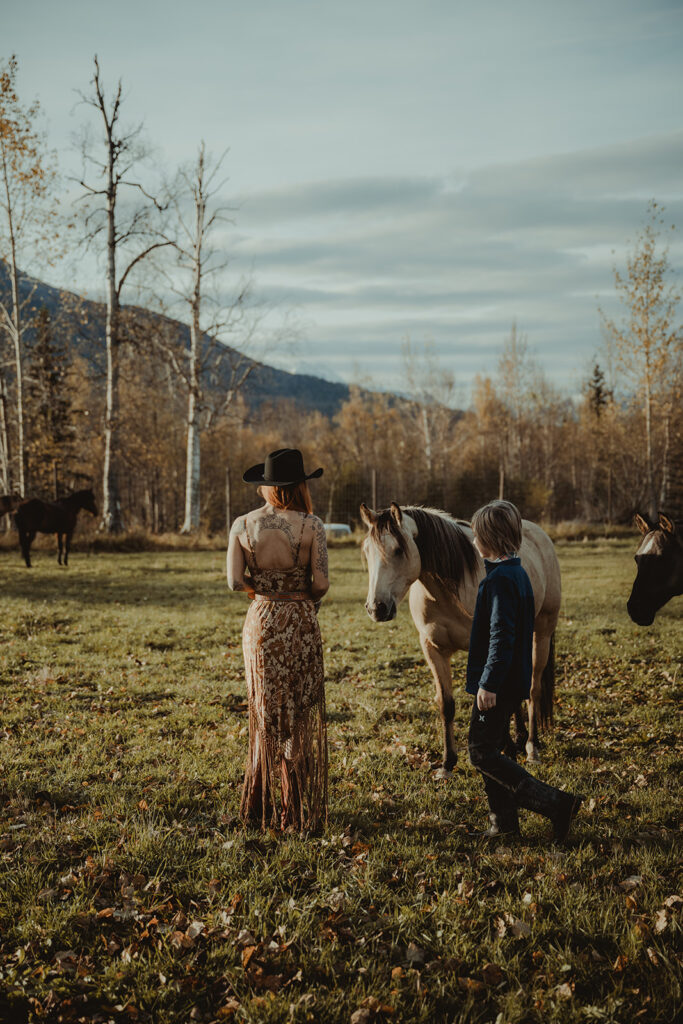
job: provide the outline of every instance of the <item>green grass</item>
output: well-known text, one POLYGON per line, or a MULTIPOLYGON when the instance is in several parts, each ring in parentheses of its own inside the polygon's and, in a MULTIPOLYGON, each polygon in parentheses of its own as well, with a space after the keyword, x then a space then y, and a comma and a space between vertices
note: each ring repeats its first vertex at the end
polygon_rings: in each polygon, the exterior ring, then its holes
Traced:
POLYGON ((330 821, 324 836, 311 839, 245 832, 236 821, 247 735, 241 650, 244 598, 226 591, 221 551, 74 554, 68 570, 59 569, 52 552, 37 550, 33 570, 23 569, 16 551, 0 552, 0 759, 0 1019, 60 1021, 323 1021, 355 1021, 594 1022, 672 1021, 680 1001, 680 880, 677 874, 680 746, 678 716, 683 656, 680 601, 669 604, 647 631, 632 625, 624 610, 633 575, 632 541, 601 540, 559 545, 565 590, 557 641, 558 691, 557 728, 545 745, 539 777, 587 794, 570 846, 561 850, 550 847, 546 822, 525 813, 521 845, 489 847, 466 834, 486 821, 482 785, 465 757, 469 699, 462 690, 463 658, 456 663, 456 731, 462 756, 452 779, 436 782, 440 736, 431 683, 406 606, 393 624, 373 625, 363 610, 366 582, 357 549, 332 550, 332 589, 320 615, 326 658, 330 753, 330 821))

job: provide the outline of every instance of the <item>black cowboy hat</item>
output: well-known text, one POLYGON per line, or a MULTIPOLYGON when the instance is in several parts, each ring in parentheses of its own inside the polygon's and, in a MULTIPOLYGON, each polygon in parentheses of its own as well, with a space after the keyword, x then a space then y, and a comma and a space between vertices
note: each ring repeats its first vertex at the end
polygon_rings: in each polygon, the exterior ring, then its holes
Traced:
POLYGON ((310 474, 305 473, 301 450, 285 448, 271 452, 266 458, 265 463, 258 464, 251 467, 243 474, 243 481, 251 483, 258 483, 273 486, 284 486, 296 484, 312 478, 319 478, 323 473, 323 469, 319 468, 310 474))

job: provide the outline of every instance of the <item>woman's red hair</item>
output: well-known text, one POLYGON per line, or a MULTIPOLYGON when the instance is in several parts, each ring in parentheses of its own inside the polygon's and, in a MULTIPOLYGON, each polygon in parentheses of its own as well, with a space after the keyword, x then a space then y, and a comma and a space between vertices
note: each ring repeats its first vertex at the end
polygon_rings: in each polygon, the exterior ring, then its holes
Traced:
POLYGON ((262 498, 274 508, 282 511, 293 510, 312 514, 313 508, 310 492, 307 483, 304 481, 296 484, 279 486, 269 486, 263 485, 257 489, 262 498))

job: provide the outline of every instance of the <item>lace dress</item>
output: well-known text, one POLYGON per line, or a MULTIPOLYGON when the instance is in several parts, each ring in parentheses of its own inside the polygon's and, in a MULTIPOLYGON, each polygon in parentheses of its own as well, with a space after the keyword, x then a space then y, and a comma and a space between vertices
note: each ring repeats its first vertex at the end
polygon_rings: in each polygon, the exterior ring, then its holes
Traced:
POLYGON ((316 611, 310 593, 310 567, 297 563, 306 517, 303 513, 302 528, 296 548, 295 563, 290 569, 265 569, 258 565, 247 528, 246 536, 249 553, 247 563, 256 595, 249 608, 243 628, 243 647, 249 709, 249 749, 240 810, 242 821, 265 828, 315 830, 327 820, 327 747, 322 646, 316 611))

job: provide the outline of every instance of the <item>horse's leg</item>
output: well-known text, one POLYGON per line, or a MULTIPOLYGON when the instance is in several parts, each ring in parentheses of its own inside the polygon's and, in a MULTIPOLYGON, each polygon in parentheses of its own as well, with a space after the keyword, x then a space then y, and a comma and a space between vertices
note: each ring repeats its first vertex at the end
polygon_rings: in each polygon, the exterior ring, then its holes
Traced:
POLYGON ((59 532, 57 533, 58 549, 58 564, 61 565, 62 563, 63 541, 63 535, 59 532))
POLYGON ((70 549, 70 545, 72 536, 72 532, 67 532, 65 536, 65 546, 64 565, 67 566, 68 564, 68 557, 70 549))
POLYGON ((528 703, 528 738, 526 744, 527 762, 536 763, 540 761, 538 746, 538 732, 541 722, 542 677, 550 654, 551 635, 535 632, 533 640, 533 664, 531 688, 528 703))
POLYGON ((20 544, 22 553, 26 566, 30 568, 31 567, 30 552, 30 535, 28 531, 21 528, 19 530, 20 544))
POLYGON ((526 749, 526 745, 529 735, 527 725, 527 718, 520 702, 515 709, 514 713, 515 729, 514 745, 516 752, 520 754, 524 753, 526 749))
POLYGON ((457 756, 453 732, 454 704, 452 693, 452 681, 450 665, 450 655, 440 649, 426 638, 420 637, 421 644, 424 655, 434 678, 436 687, 436 697, 442 719, 444 750, 444 757, 442 767, 437 773, 438 778, 446 778, 450 776, 452 769, 457 764, 457 756))

